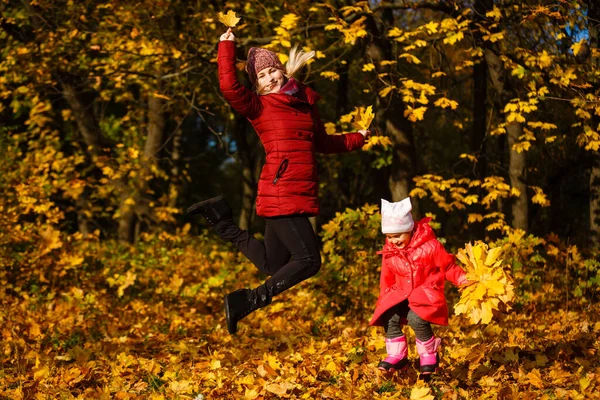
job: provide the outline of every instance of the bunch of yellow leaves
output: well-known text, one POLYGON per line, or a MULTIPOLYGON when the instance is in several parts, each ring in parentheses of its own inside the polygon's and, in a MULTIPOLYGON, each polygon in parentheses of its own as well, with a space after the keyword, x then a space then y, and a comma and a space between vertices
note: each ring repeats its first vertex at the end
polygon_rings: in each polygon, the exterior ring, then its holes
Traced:
POLYGON ((374 117, 372 106, 368 106, 366 109, 363 107, 357 107, 355 116, 352 124, 356 129, 361 130, 365 130, 369 129, 369 127, 374 117))
POLYGON ((503 269, 503 259, 501 258, 502 248, 500 247, 489 249, 485 243, 477 241, 474 246, 470 243, 466 244, 464 249, 460 249, 457 254, 457 258, 464 264, 468 281, 473 283, 462 290, 461 297, 455 307, 456 314, 467 314, 473 324, 481 323, 487 324, 492 320, 494 310, 499 310, 503 305, 507 310, 511 308, 508 303, 514 298, 514 289, 512 277, 503 269))
POLYGON ((236 14, 236 13, 230 10, 225 15, 221 12, 218 13, 218 20, 222 23, 229 27, 235 27, 240 20, 239 16, 238 18, 236 14))

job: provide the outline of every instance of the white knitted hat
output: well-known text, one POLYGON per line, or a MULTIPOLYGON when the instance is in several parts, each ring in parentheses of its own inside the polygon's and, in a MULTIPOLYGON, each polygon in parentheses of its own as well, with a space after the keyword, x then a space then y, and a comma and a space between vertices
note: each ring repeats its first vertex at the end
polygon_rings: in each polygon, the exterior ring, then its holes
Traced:
POLYGON ((406 198, 399 202, 392 203, 385 200, 381 199, 382 232, 385 234, 390 233, 403 233, 413 231, 414 223, 411 213, 412 207, 410 198, 406 198))

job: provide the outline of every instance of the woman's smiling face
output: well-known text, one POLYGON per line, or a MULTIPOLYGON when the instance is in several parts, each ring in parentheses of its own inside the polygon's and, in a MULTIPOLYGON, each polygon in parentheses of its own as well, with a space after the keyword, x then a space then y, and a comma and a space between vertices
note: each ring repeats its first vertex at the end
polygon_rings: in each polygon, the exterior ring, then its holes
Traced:
POLYGON ((283 85, 285 80, 285 76, 281 70, 276 68, 269 67, 260 71, 257 75, 257 86, 261 94, 265 94, 276 93, 280 90, 283 85))

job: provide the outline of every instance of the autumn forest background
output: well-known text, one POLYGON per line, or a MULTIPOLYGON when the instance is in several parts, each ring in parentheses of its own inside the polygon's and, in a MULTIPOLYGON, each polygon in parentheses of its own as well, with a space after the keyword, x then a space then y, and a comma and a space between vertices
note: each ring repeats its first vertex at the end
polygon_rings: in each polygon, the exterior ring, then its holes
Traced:
MULTIPOLYGON (((591 399, 600 392, 598 277, 600 244, 600 8, 595 0, 446 0, 246 2, 186 1, 0 0, 0 399, 351 399, 411 398, 416 399, 591 399), (218 13, 234 10, 241 19, 236 28, 239 77, 248 86, 243 67, 249 47, 268 47, 285 59, 294 44, 317 53, 299 77, 324 97, 318 107, 329 133, 350 131, 358 108, 373 106, 372 138, 362 151, 319 158, 321 213, 313 222, 322 244, 323 267, 318 275, 276 298, 273 304, 241 321, 238 336, 229 336, 224 322, 223 294, 239 288, 255 285, 264 279, 242 255, 213 235, 204 221, 189 218, 183 211, 194 202, 224 193, 240 225, 261 237, 262 221, 253 214, 256 185, 265 154, 250 124, 227 105, 218 89, 215 46, 226 27, 218 21, 218 13), (435 328, 443 341, 440 373, 428 382, 419 379, 414 362, 404 374, 384 375, 375 369, 384 354, 383 331, 367 326, 378 291, 379 250, 382 245, 378 207, 381 198, 396 201, 411 195, 416 217, 431 216, 437 234, 448 250, 457 254, 476 241, 500 252, 501 270, 513 279, 514 297, 508 306, 487 309, 491 321, 451 312, 450 326, 435 328)), ((449 285, 446 291, 451 311, 462 294, 449 285)), ((407 329, 412 362, 417 359, 411 330, 407 329)))

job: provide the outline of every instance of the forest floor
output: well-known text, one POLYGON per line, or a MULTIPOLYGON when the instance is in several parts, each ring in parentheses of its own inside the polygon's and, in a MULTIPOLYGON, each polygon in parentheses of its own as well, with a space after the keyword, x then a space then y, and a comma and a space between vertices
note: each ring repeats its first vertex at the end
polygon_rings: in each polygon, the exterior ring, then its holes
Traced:
MULTIPOLYGON (((405 371, 385 375, 375 367, 385 354, 382 328, 367 327, 373 304, 364 304, 364 310, 335 316, 328 298, 320 288, 319 275, 277 297, 269 307, 257 311, 240 322, 238 335, 228 335, 223 309, 223 295, 232 290, 261 283, 252 266, 238 254, 207 243, 165 249, 155 246, 146 251, 122 253, 115 249, 87 250, 86 261, 77 268, 66 269, 61 278, 52 280, 41 272, 37 283, 0 292, 0 318, 1 336, 0 399, 335 399, 600 399, 599 305, 576 300, 560 287, 560 282, 543 282, 537 291, 520 293, 520 300, 511 311, 494 319, 489 325, 471 325, 466 318, 451 314, 449 327, 435 327, 436 334, 443 339, 441 350, 441 370, 427 382, 419 378, 412 330, 406 328, 411 363, 405 371), (128 265, 128 272, 115 273, 117 266, 128 265)), ((447 287, 449 306, 457 300, 457 290, 447 287)))

